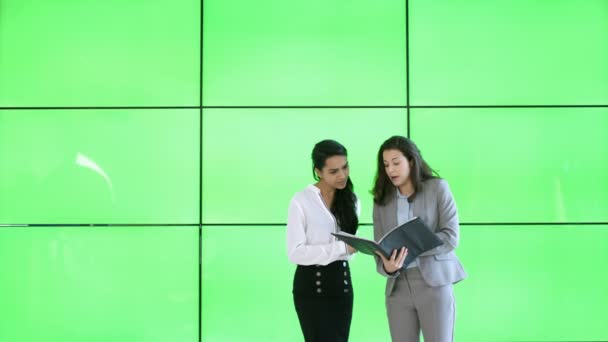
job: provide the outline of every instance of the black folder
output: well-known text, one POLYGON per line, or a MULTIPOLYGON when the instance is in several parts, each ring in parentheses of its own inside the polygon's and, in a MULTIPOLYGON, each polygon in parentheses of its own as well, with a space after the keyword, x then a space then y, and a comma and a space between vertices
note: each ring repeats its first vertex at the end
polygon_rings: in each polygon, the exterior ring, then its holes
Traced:
POLYGON ((336 237, 364 254, 374 255, 377 250, 389 259, 393 249, 399 249, 404 246, 408 249, 408 253, 403 265, 403 269, 421 254, 443 244, 443 243, 426 225, 420 218, 416 217, 392 229, 387 233, 377 242, 350 234, 344 232, 332 233, 336 237))

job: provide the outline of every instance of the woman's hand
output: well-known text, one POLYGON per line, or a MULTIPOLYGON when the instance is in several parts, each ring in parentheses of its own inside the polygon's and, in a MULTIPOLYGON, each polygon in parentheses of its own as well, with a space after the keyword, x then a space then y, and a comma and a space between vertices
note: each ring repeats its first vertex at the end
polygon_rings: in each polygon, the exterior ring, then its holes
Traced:
POLYGON ((347 252, 349 255, 358 252, 358 250, 347 244, 346 243, 347 251, 347 252))
POLYGON ((397 249, 394 249, 389 260, 381 252, 375 252, 382 260, 384 269, 387 273, 391 274, 397 272, 402 267, 404 262, 407 255, 407 249, 404 247, 402 247, 397 255, 397 249))

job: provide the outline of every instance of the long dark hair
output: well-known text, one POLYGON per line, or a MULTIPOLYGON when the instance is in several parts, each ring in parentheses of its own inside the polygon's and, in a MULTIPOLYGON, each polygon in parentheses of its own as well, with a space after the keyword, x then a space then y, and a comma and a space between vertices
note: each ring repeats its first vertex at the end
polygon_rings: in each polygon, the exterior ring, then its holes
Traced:
POLYGON ((387 150, 399 150, 411 164, 410 172, 409 176, 414 189, 414 195, 422 189, 424 181, 434 178, 439 178, 437 172, 430 167, 427 162, 423 159, 419 150, 413 141, 403 136, 393 136, 382 143, 378 152, 377 161, 377 172, 375 178, 375 183, 372 192, 375 204, 386 205, 388 195, 392 194, 396 191, 394 186, 386 173, 383 158, 383 152, 387 150))
MULTIPOLYGON (((353 191, 353 184, 349 176, 345 189, 336 189, 336 190, 330 210, 334 216, 341 230, 351 234, 355 234, 358 227, 358 219, 356 211, 356 197, 353 191)), ((321 170, 325 165, 327 159, 333 156, 347 156, 347 151, 345 147, 336 141, 332 140, 323 140, 316 144, 311 154, 313 163, 313 178, 318 181, 319 177, 315 172, 315 168, 321 170)))

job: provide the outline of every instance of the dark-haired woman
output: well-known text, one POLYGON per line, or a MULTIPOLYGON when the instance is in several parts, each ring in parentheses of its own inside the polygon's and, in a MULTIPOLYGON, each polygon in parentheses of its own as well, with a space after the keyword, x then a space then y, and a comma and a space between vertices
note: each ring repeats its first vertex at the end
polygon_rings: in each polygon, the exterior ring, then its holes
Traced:
POLYGON ((324 140, 316 144, 312 152, 313 176, 317 182, 295 194, 289 205, 287 229, 287 251, 289 260, 297 266, 293 283, 293 295, 295 307, 303 334, 306 341, 348 341, 353 305, 353 292, 348 261, 356 250, 335 238, 331 233, 342 231, 355 234, 358 226, 359 202, 353 191, 353 185, 349 177, 349 168, 346 148, 336 141, 324 140))
POLYGON ((400 136, 393 136, 384 142, 378 151, 377 172, 373 191, 374 197, 373 219, 375 239, 379 239, 390 229, 415 217, 420 217, 427 225, 442 240, 444 244, 421 255, 402 269, 407 250, 403 248, 395 251, 390 259, 380 256, 376 258, 378 272, 388 278, 385 293, 385 301, 392 341, 418 342, 421 330, 426 342, 452 342, 455 317, 455 300, 452 285, 465 278, 466 274, 454 251, 459 244, 459 223, 456 205, 448 184, 444 179, 439 178, 422 157, 418 148, 410 139, 400 136))

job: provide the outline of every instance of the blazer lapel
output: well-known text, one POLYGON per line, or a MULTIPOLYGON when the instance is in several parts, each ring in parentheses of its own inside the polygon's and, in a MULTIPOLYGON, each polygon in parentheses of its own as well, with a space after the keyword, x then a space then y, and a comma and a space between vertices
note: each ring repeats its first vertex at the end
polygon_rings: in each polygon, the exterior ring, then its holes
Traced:
POLYGON ((394 197, 386 204, 386 210, 385 212, 387 216, 386 217, 384 221, 386 224, 385 231, 387 232, 391 229, 397 226, 398 221, 397 214, 397 205, 396 196, 392 196, 394 197))

